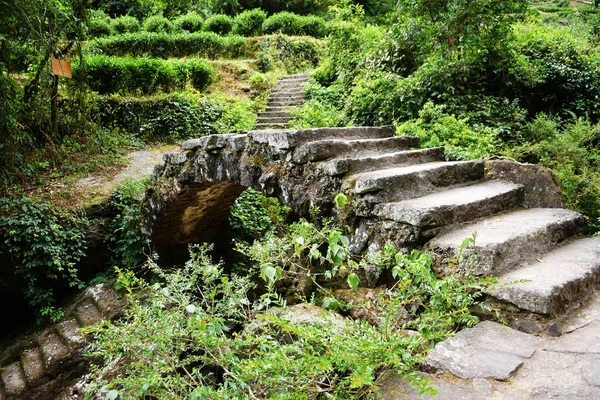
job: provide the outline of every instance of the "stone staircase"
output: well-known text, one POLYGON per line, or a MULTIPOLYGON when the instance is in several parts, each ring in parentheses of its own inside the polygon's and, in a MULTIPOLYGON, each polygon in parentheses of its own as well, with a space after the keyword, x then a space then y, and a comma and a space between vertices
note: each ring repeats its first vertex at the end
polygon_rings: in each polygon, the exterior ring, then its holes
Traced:
POLYGON ((288 112, 291 108, 302 105, 305 101, 306 95, 301 87, 308 79, 308 74, 300 74, 298 75, 292 75, 281 78, 276 85, 271 91, 265 112, 259 112, 255 129, 286 129, 292 117, 288 112))
POLYGON ((121 315, 125 306, 124 300, 118 297, 112 285, 106 284, 99 284, 88 288, 79 295, 66 312, 66 317, 60 322, 41 331, 21 338, 11 346, 1 351, 0 356, 0 400, 21 399, 54 399, 87 371, 88 361, 85 357, 86 342, 80 331, 81 327, 94 324, 103 319, 113 319, 121 315))

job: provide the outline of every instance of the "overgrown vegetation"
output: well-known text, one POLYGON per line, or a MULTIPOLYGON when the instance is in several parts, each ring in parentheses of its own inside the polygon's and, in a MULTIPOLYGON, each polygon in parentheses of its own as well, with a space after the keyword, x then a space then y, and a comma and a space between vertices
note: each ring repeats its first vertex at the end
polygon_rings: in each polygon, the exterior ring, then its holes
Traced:
MULTIPOLYGON (((478 320, 469 313, 485 285, 470 278, 462 280, 453 277, 438 279, 432 274, 430 257, 415 251, 409 255, 397 253, 391 245, 382 252, 362 260, 351 260, 347 247, 348 239, 328 223, 320 230, 304 220, 288 226, 283 234, 270 233, 247 248, 255 264, 247 277, 223 274, 223 265, 215 264, 208 255, 209 248, 192 247, 190 259, 183 269, 167 275, 151 261, 147 266, 154 276, 156 283, 148 283, 124 271, 119 271, 119 281, 132 305, 123 321, 101 325, 87 329, 95 338, 92 355, 104 361, 95 368, 95 378, 88 392, 89 397, 100 391, 114 397, 136 398, 146 396, 165 398, 271 398, 304 399, 328 395, 337 398, 367 398, 377 390, 377 382, 387 370, 393 369, 426 392, 432 392, 415 368, 434 344, 461 327, 474 325, 478 320), (363 263, 391 271, 397 282, 391 289, 382 291, 377 301, 379 322, 374 325, 337 314, 334 310, 342 311, 341 302, 319 284, 343 276, 354 290, 360 282, 357 273, 363 263), (311 299, 330 311, 310 305, 287 307, 276 290, 278 280, 295 273, 300 269, 306 270, 319 287, 311 299), (250 300, 247 293, 253 289, 250 279, 253 273, 260 274, 267 286, 266 292, 256 300, 250 300), (143 297, 135 296, 140 291, 144 293, 143 297)), ((365 303, 355 307, 375 307, 365 303)))

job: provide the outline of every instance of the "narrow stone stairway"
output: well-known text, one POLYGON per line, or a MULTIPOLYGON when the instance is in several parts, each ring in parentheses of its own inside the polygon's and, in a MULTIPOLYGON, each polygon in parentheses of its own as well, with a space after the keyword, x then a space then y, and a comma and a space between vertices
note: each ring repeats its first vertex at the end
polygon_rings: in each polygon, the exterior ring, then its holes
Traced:
POLYGON ((306 95, 301 87, 307 80, 309 75, 305 74, 294 75, 286 76, 280 79, 271 91, 265 112, 259 112, 255 129, 283 129, 287 128, 292 117, 288 112, 292 107, 303 105, 306 95))
POLYGON ((121 315, 125 306, 125 301, 118 297, 112 284, 99 284, 88 288, 79 295, 66 312, 66 316, 62 321, 39 332, 21 338, 9 348, 3 349, 0 354, 0 400, 21 399, 53 399, 68 388, 69 384, 80 377, 86 372, 89 360, 85 358, 86 341, 80 331, 81 327, 94 324, 104 319, 112 319, 121 315))

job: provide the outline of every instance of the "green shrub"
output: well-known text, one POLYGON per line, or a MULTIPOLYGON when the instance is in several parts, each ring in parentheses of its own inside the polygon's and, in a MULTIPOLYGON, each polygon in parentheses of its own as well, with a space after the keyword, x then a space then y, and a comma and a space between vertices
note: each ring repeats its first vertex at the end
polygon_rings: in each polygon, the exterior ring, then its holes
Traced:
POLYGON ((318 63, 323 53, 323 45, 320 40, 309 37, 291 37, 279 35, 264 38, 260 43, 260 52, 258 57, 259 67, 262 71, 278 70, 289 74, 306 71, 315 67, 318 63))
POLYGON ((233 23, 233 33, 236 34, 247 37, 252 36, 260 36, 263 32, 263 24, 266 18, 266 13, 260 9, 254 9, 245 11, 235 16, 233 23))
POLYGON ((219 35, 225 35, 229 34, 232 30, 233 26, 233 22, 232 18, 226 15, 214 15, 206 19, 204 23, 203 29, 206 31, 213 32, 219 35))
POLYGON ((24 296, 35 311, 38 321, 51 320, 55 321, 62 317, 62 312, 56 307, 55 290, 60 287, 78 286, 80 282, 77 276, 76 264, 85 256, 86 242, 82 228, 85 221, 65 211, 58 210, 49 204, 36 202, 26 197, 12 199, 0 198, 0 232, 2 232, 3 246, 8 251, 17 268, 17 274, 21 276, 24 282, 24 296))
POLYGON ((164 17, 159 15, 155 15, 147 18, 143 23, 142 28, 144 31, 148 32, 169 33, 173 31, 173 24, 168 19, 164 17))
POLYGON ((236 238, 248 241, 252 241, 261 237, 268 232, 272 231, 284 223, 290 208, 282 206, 277 199, 266 197, 259 192, 249 188, 244 191, 235 201, 230 211, 229 224, 236 238))
POLYGON ((280 33, 285 35, 312 36, 318 38, 325 36, 329 31, 325 22, 322 18, 314 16, 302 16, 287 12, 280 12, 282 13, 275 14, 267 18, 263 25, 264 32, 268 34, 280 33))
POLYGON ((203 25, 204 21, 203 17, 197 13, 192 11, 184 15, 180 16, 173 21, 174 26, 175 26, 180 30, 192 33, 202 30, 203 25))
POLYGON ((109 19, 105 18, 91 18, 88 24, 88 32, 91 37, 99 37, 108 36, 112 34, 112 28, 109 19))
POLYGON ((97 111, 94 116, 95 121, 110 129, 118 128, 138 137, 143 140, 159 140, 178 141, 184 139, 212 134, 241 132, 250 130, 254 124, 256 116, 251 101, 218 97, 195 96, 190 94, 173 94, 167 96, 144 98, 113 96, 101 96, 98 100, 97 111))
POLYGON ((351 126, 349 120, 345 114, 329 103, 323 102, 313 99, 306 101, 303 106, 291 110, 291 114, 295 117, 290 123, 290 129, 316 128, 323 127, 340 127, 351 126))
POLYGON ((138 32, 140 29, 140 25, 139 21, 135 18, 130 16, 122 16, 113 19, 111 24, 113 30, 119 34, 125 33, 129 33, 138 32))
POLYGON ((211 58, 238 58, 252 56, 247 40, 240 36, 234 36, 222 37, 212 32, 203 32, 172 34, 143 32, 120 35, 99 39, 94 45, 105 54, 122 56, 127 55, 137 56, 146 55, 151 57, 164 58, 192 56, 197 56, 211 58))
POLYGON ((74 73, 82 76, 92 89, 102 94, 122 92, 140 92, 144 94, 149 94, 161 91, 167 92, 177 89, 183 89, 188 84, 199 90, 203 89, 211 82, 213 70, 204 60, 192 60, 186 61, 123 57, 95 56, 88 56, 86 60, 85 69, 81 70, 76 63, 74 73))
POLYGON ((130 268, 140 265, 144 260, 144 251, 148 244, 148 240, 144 236, 141 230, 142 222, 142 202, 143 196, 148 186, 148 182, 142 181, 126 181, 118 186, 110 198, 108 206, 112 208, 114 217, 111 219, 109 227, 110 234, 106 239, 107 244, 112 254, 112 264, 118 266, 125 268, 130 268))
POLYGON ((443 146, 447 157, 453 160, 464 160, 490 157, 496 153, 499 147, 498 132, 492 128, 479 126, 471 126, 466 118, 462 118, 445 113, 445 107, 441 105, 435 105, 430 102, 425 104, 417 119, 407 121, 399 125, 397 129, 397 135, 417 136, 421 137, 421 144, 423 148, 443 146))

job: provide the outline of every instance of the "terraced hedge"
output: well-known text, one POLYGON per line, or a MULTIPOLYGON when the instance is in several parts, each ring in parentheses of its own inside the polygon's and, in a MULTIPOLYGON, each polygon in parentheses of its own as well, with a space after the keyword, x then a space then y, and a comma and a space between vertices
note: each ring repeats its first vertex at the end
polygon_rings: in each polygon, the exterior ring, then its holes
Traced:
POLYGON ((82 74, 84 79, 93 90, 102 94, 113 93, 125 93, 130 92, 146 94, 153 94, 161 91, 166 92, 183 89, 190 86, 200 90, 204 89, 212 81, 213 69, 206 61, 198 59, 186 60, 167 60, 146 58, 116 57, 98 55, 86 57, 85 67, 75 65, 75 74, 82 74))
POLYGON ((250 47, 246 38, 237 35, 221 36, 212 32, 202 32, 171 34, 148 32, 136 32, 112 36, 96 40, 88 45, 87 51, 91 53, 99 51, 105 55, 122 56, 126 55, 137 56, 144 55, 157 58, 164 58, 194 56, 206 57, 210 59, 225 58, 240 58, 249 56, 250 47))

